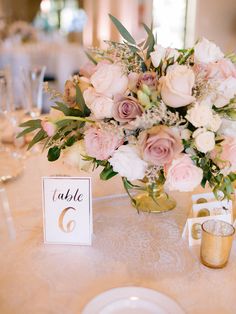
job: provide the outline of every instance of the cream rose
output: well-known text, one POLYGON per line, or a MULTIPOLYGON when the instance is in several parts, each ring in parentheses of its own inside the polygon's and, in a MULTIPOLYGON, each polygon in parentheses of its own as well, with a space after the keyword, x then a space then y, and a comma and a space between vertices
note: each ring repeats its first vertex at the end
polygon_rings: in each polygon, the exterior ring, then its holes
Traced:
POLYGON ((90 87, 91 88, 86 89, 83 94, 85 102, 88 107, 95 118, 96 119, 112 118, 113 116, 114 105, 114 101, 111 99, 101 94, 97 93, 96 93, 95 89, 90 87))
POLYGON ((157 68, 160 64, 162 60, 163 59, 165 58, 166 50, 166 48, 165 48, 160 45, 155 45, 154 47, 154 51, 150 53, 151 60, 154 67, 157 68))
POLYGON ((205 153, 209 152, 213 150, 215 146, 215 136, 213 132, 204 130, 205 129, 199 129, 193 133, 193 137, 195 138, 195 143, 196 147, 200 152, 205 153))
POLYGON ((159 81, 160 85, 161 96, 166 105, 175 108, 185 106, 195 101, 195 97, 192 96, 192 90, 195 81, 195 77, 193 71, 184 65, 179 65, 175 64, 175 65, 169 67, 166 76, 161 77, 159 81))
POLYGON ((155 45, 154 47, 154 51, 150 53, 151 60, 154 67, 157 68, 160 64, 162 60, 167 59, 165 60, 173 58, 175 62, 179 56, 179 52, 175 49, 168 47, 169 48, 165 48, 160 45, 155 45))
POLYGON ((118 94, 123 94, 126 90, 128 87, 128 78, 124 73, 123 69, 122 68, 119 64, 103 64, 103 66, 99 67, 95 73, 91 76, 90 80, 97 93, 100 93, 110 98, 118 94))
POLYGON ((219 60, 224 57, 224 55, 218 46, 215 45, 215 43, 209 41, 205 38, 204 38, 196 44, 194 48, 194 59, 195 63, 205 63, 215 62, 219 60))
POLYGON ((202 169, 194 165, 193 161, 192 161, 188 155, 184 154, 183 154, 178 158, 173 160, 171 164, 168 168, 166 172, 167 172, 165 186, 168 190, 176 190, 182 192, 187 192, 191 191, 195 188, 200 184, 203 177, 203 173, 202 169))
POLYGON ((210 122, 212 118, 212 110, 208 107, 203 105, 199 105, 197 102, 194 106, 187 111, 186 119, 194 126, 197 128, 207 126, 210 122))
POLYGON ((236 93, 236 78, 230 77, 220 83, 216 91, 216 97, 214 103, 214 105, 218 108, 225 107, 223 106, 227 105, 232 98, 235 97, 236 93))
POLYGON ((134 145, 122 145, 114 152, 113 156, 109 160, 110 163, 113 167, 113 171, 118 172, 120 176, 128 177, 126 178, 131 181, 134 180, 141 179, 145 176, 145 172, 148 166, 148 165, 145 161, 140 158, 137 147, 134 145))

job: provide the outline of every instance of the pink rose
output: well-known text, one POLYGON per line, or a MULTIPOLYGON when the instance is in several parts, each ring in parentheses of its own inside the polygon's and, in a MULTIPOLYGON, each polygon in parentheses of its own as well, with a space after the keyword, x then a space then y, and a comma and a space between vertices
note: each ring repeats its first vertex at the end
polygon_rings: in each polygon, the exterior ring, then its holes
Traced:
POLYGON ((172 130, 166 126, 160 125, 162 126, 155 126, 151 128, 151 129, 147 131, 143 131, 140 135, 140 144, 142 155, 144 160, 151 163, 151 164, 163 166, 164 165, 171 162, 183 149, 181 139, 178 134, 174 134, 172 130))
POLYGON ((96 92, 94 88, 90 87, 84 91, 83 96, 86 103, 86 104, 91 111, 96 120, 97 119, 111 118, 113 117, 113 113, 114 101, 111 99, 101 94, 97 93, 96 92))
POLYGON ((124 74, 124 70, 122 68, 119 64, 104 64, 101 66, 99 66, 95 73, 91 76, 91 82, 97 93, 100 93, 110 98, 118 94, 123 94, 126 90, 128 87, 128 77, 124 74))
POLYGON ((81 67, 79 72, 80 74, 81 75, 87 78, 90 78, 92 74, 94 74, 96 70, 96 65, 91 62, 88 62, 81 67))
POLYGON ((206 78, 209 79, 226 79, 230 77, 232 77, 236 78, 236 66, 228 59, 225 58, 221 59, 217 62, 213 62, 208 64, 207 69, 206 78))
POLYGON ((141 116, 143 112, 141 107, 136 98, 135 98, 131 96, 126 96, 128 97, 122 97, 116 101, 115 102, 113 112, 113 116, 117 121, 122 122, 127 122, 131 121, 137 117, 137 116, 141 116))
POLYGON ((46 132, 49 137, 51 137, 55 135, 57 128, 55 124, 47 120, 42 120, 41 123, 42 129, 46 132))
POLYGON ((166 105, 175 108, 185 106, 193 102, 196 98, 192 96, 192 89, 195 82, 195 78, 194 73, 191 69, 184 65, 180 65, 174 64, 176 65, 169 66, 167 72, 166 76, 161 77, 159 81, 160 85, 161 96, 166 105))
POLYGON ((195 165, 191 159, 187 154, 181 154, 178 158, 173 160, 171 164, 166 170, 167 174, 166 178, 165 187, 170 190, 177 190, 181 192, 186 192, 191 191, 195 188, 201 183, 203 176, 203 170, 195 165))
POLYGON ((98 160, 105 160, 112 156, 114 152, 119 146, 123 144, 123 139, 117 134, 107 129, 101 129, 97 127, 91 127, 85 131, 85 136, 84 138, 87 155, 95 158, 98 160))
POLYGON ((231 172, 231 171, 235 172, 236 170, 236 138, 232 137, 225 137, 224 141, 221 144, 221 148, 218 153, 216 149, 212 152, 211 156, 219 167, 223 169, 224 168, 227 173, 231 172))

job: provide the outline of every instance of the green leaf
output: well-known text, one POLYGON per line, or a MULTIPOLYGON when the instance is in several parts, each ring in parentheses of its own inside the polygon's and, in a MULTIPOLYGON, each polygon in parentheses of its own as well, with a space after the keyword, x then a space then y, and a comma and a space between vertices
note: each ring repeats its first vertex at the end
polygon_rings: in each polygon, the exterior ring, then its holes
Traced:
POLYGON ((29 144, 27 150, 28 150, 34 145, 47 137, 48 137, 46 133, 43 129, 40 129, 37 134, 36 134, 32 140, 29 144))
POLYGON ((53 146, 55 147, 50 148, 48 152, 47 159, 48 157, 48 161, 52 161, 51 162, 56 160, 60 157, 61 149, 57 146, 53 146))
POLYGON ((27 128, 18 134, 16 138, 19 138, 35 130, 35 127, 30 127, 28 128, 27 128))
POLYGON ((155 39, 151 29, 145 24, 142 25, 144 26, 146 33, 147 31, 148 36, 147 41, 145 45, 145 46, 147 45, 146 49, 148 46, 147 54, 147 58, 151 57, 150 56, 150 53, 153 51, 155 43, 155 39))
POLYGON ((59 102, 56 102, 56 106, 50 106, 56 110, 63 112, 65 116, 69 116, 84 117, 84 116, 81 110, 73 108, 68 107, 68 106, 63 103, 59 102))
POLYGON ((73 145, 76 141, 77 137, 74 135, 70 137, 69 137, 65 143, 65 145, 69 147, 73 145))
POLYGON ((29 120, 25 122, 20 124, 19 126, 22 127, 31 127, 37 129, 37 128, 41 128, 41 119, 36 119, 34 120, 29 120))
POLYGON ((232 183, 233 182, 236 180, 236 173, 231 172, 228 176, 232 183))
POLYGON ((110 14, 109 15, 109 16, 111 20, 123 38, 128 42, 135 45, 136 43, 134 39, 128 31, 122 24, 119 20, 110 14))
POLYGON ((86 50, 85 53, 88 58, 93 64, 97 65, 98 62, 93 58, 91 54, 89 54, 86 50))
POLYGON ((105 167, 100 174, 100 179, 103 180, 108 180, 114 176, 117 175, 117 174, 118 173, 113 171, 113 168, 109 163, 108 166, 105 167))
POLYGON ((90 115, 90 111, 86 104, 81 90, 79 86, 78 85, 77 83, 76 85, 76 104, 79 105, 82 113, 85 117, 90 115))

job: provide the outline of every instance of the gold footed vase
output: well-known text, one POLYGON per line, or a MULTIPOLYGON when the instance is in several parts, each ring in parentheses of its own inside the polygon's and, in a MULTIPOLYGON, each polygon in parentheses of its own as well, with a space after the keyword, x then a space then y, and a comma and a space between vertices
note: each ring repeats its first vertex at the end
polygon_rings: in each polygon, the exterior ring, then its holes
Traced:
POLYGON ((159 213, 170 211, 176 207, 176 201, 171 197, 164 191, 163 185, 159 184, 145 185, 141 186, 135 185, 130 182, 125 178, 122 178, 125 189, 131 200, 131 204, 136 208, 138 212, 159 213))

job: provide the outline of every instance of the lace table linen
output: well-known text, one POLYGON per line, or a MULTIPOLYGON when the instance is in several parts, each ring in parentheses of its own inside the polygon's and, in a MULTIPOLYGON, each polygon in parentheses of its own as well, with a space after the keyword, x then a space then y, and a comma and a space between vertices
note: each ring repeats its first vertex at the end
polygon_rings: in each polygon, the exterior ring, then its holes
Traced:
MULTIPOLYGON (((0 314, 79 314, 87 302, 98 294, 112 288, 126 286, 137 286, 151 288, 167 295, 175 300, 188 314, 231 314, 236 313, 236 244, 234 243, 228 265, 224 269, 212 270, 200 264, 198 248, 190 248, 181 235, 191 204, 191 195, 187 193, 173 195, 177 201, 177 208, 171 212, 160 214, 137 214, 136 210, 131 206, 127 197, 121 197, 95 200, 93 204, 94 229, 93 242, 92 246, 50 245, 43 244, 43 236, 41 194, 41 177, 51 175, 87 175, 68 168, 60 162, 52 164, 47 162, 44 156, 34 155, 27 159, 25 172, 17 180, 10 182, 5 185, 7 191, 16 230, 16 240, 10 240, 7 235, 4 224, 3 212, 0 216, 0 314)), ((106 182, 99 181, 98 173, 92 173, 93 194, 94 198, 102 196, 123 193, 121 181, 119 177, 106 182)))

